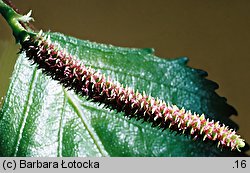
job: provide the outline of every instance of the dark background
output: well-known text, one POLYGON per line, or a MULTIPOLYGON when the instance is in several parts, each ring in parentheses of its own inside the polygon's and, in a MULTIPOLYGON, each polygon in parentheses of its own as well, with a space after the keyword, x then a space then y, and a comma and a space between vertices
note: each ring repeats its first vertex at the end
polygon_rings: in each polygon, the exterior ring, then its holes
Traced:
MULTIPOLYGON (((250 64, 249 60, 250 56, 250 1, 246 0, 205 0, 201 1, 189 0, 175 0, 174 2, 170 0, 119 1, 113 0, 106 1, 100 0, 30 0, 13 0, 14 4, 23 12, 27 13, 31 8, 33 11, 33 16, 35 19, 35 26, 39 29, 55 31, 83 39, 109 44, 126 47, 153 47, 156 51, 157 56, 170 58, 184 56, 188 56, 190 60, 189 65, 195 68, 206 70, 209 74, 208 78, 217 82, 220 86, 217 92, 228 99, 229 104, 233 105, 238 111, 239 116, 232 116, 232 119, 236 121, 240 126, 239 132, 250 144, 250 114, 250 64)), ((6 60, 0 59, 0 96, 3 96, 6 92, 16 56, 13 53, 13 59, 6 60)), ((0 56, 4 46, 14 46, 14 40, 10 30, 5 21, 0 16, 0 56)), ((19 51, 17 46, 12 49, 19 51)), ((8 52, 4 54, 12 54, 8 52)))

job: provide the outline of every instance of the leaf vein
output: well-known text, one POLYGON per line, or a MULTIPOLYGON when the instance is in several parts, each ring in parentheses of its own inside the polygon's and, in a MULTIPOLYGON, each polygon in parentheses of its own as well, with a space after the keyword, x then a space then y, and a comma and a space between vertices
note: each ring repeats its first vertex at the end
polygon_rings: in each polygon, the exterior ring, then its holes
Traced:
POLYGON ((75 111, 80 119, 84 126, 88 132, 93 141, 101 155, 103 156, 107 156, 107 153, 99 143, 101 143, 101 142, 95 132, 91 129, 91 125, 88 124, 90 123, 88 123, 86 118, 81 110, 79 109, 80 105, 76 102, 79 102, 75 99, 73 97, 70 93, 63 88, 64 92, 68 99, 69 104, 75 109, 75 111))
POLYGON ((62 146, 63 130, 63 123, 64 111, 66 103, 66 98, 65 93, 63 93, 64 95, 63 103, 61 112, 59 125, 58 134, 58 144, 57 153, 57 157, 62 157, 62 146))
POLYGON ((23 132, 26 124, 27 117, 29 116, 30 104, 32 101, 33 90, 35 89, 34 85, 36 81, 37 77, 37 70, 35 67, 32 75, 32 78, 30 82, 28 95, 27 95, 25 104, 22 115, 21 122, 19 126, 18 132, 18 136, 16 142, 15 150, 13 155, 16 156, 17 156, 17 154, 19 150, 21 141, 23 136, 23 132))

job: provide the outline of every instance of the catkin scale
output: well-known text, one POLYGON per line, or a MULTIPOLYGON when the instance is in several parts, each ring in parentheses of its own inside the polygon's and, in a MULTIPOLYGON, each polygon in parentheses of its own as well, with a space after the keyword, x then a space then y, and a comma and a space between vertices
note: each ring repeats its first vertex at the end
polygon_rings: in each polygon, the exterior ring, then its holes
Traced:
POLYGON ((56 80, 65 87, 73 90, 79 95, 87 97, 89 100, 103 104, 111 109, 115 109, 119 112, 124 112, 124 115, 130 118, 142 119, 144 121, 153 123, 151 125, 164 129, 169 128, 174 131, 191 135, 195 139, 200 138, 204 140, 217 142, 222 147, 229 148, 232 150, 243 148, 245 144, 243 139, 233 130, 218 122, 210 121, 203 115, 192 114, 191 111, 187 111, 184 109, 179 109, 177 106, 168 104, 162 101, 146 95, 145 93, 142 94, 127 87, 124 88, 121 84, 112 82, 110 79, 92 69, 85 66, 71 55, 67 54, 65 50, 60 50, 59 47, 52 43, 49 38, 48 38, 41 33, 36 36, 30 37, 21 43, 22 46, 21 51, 25 51, 28 58, 34 62, 44 73, 56 80))

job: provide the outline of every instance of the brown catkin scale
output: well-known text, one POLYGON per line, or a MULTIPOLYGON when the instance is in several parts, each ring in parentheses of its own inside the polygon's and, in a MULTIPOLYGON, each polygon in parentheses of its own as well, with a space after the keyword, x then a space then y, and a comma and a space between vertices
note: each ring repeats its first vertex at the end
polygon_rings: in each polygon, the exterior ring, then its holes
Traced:
POLYGON ((218 122, 211 121, 203 115, 192 114, 191 111, 186 111, 184 108, 180 109, 177 106, 168 104, 161 100, 156 99, 143 93, 136 92, 132 89, 127 87, 124 88, 121 84, 112 82, 110 79, 90 68, 86 67, 79 61, 54 44, 40 32, 36 37, 30 37, 23 42, 21 51, 25 51, 28 58, 38 65, 38 68, 42 69, 43 72, 61 83, 64 87, 72 89, 78 94, 84 96, 93 101, 104 104, 111 109, 115 109, 119 112, 124 112, 126 116, 145 120, 143 121, 151 122, 153 125, 163 129, 169 128, 179 133, 190 134, 194 139, 199 138, 212 141, 217 142, 219 146, 232 149, 231 150, 239 149, 245 146, 244 140, 233 130, 218 122))

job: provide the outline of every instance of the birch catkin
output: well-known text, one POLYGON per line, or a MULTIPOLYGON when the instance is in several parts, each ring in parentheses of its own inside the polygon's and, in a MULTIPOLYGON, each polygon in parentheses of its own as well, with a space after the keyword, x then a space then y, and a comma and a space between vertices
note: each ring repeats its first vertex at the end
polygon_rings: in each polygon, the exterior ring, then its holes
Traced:
POLYGON ((200 138, 204 140, 208 140, 217 142, 218 146, 229 148, 233 150, 241 148, 245 146, 244 140, 233 130, 223 124, 205 118, 204 114, 200 115, 191 113, 191 111, 186 111, 184 108, 180 109, 175 105, 168 104, 161 100, 148 96, 144 93, 135 92, 132 88, 124 87, 121 84, 112 82, 110 79, 92 69, 87 67, 65 51, 51 42, 49 37, 47 37, 41 32, 36 36, 30 37, 21 43, 22 46, 21 51, 26 52, 27 57, 35 63, 45 73, 61 83, 64 87, 72 89, 78 94, 87 98, 92 101, 104 104, 111 109, 115 109, 119 112, 124 112, 124 116, 133 117, 137 119, 142 119, 153 124, 153 126, 157 126, 163 129, 169 128, 179 133, 189 134, 194 138, 200 138))

